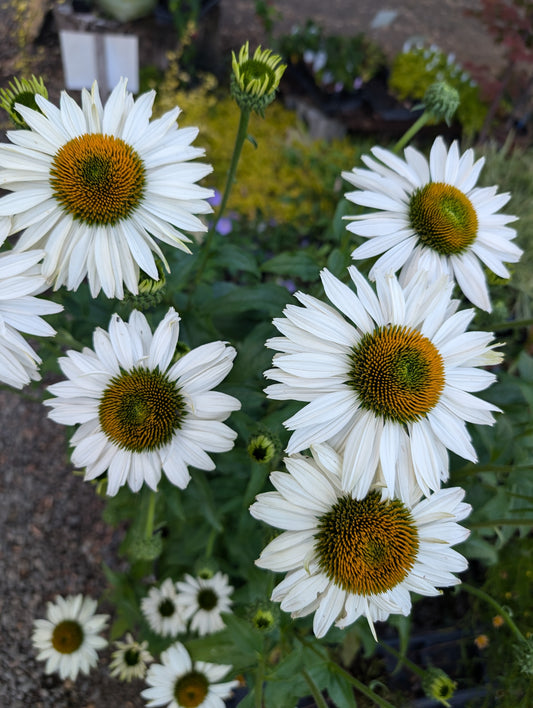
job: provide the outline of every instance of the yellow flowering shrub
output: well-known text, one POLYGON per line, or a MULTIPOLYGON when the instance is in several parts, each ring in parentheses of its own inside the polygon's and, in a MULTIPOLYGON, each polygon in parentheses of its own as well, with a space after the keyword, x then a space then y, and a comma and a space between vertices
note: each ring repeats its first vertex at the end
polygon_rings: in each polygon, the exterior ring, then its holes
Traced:
MULTIPOLYGON (((330 219, 346 187, 340 177, 341 171, 353 168, 361 152, 349 138, 328 142, 312 140, 294 111, 286 110, 278 100, 268 107, 265 118, 251 114, 248 132, 252 139, 245 143, 228 208, 251 219, 261 218, 285 223, 299 218, 307 220, 310 226, 318 220, 325 221, 330 219)), ((230 163, 239 117, 239 110, 227 91, 220 88, 213 76, 207 74, 197 88, 183 88, 179 73, 171 67, 158 91, 157 111, 161 113, 177 104, 183 111, 180 117, 180 126, 194 125, 200 128, 199 144, 206 148, 206 160, 214 166, 214 173, 208 177, 209 184, 222 192, 230 163)))

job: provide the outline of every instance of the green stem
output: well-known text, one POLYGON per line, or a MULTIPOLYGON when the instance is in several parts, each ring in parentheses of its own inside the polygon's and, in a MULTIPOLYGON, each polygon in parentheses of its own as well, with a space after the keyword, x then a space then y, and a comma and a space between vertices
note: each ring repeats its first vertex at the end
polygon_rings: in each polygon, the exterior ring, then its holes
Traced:
POLYGON ((217 530, 213 528, 209 536, 205 554, 206 559, 210 558, 212 554, 215 540, 217 536, 217 530))
POLYGON ((256 673, 256 678, 254 686, 254 704, 255 708, 263 708, 263 694, 264 672, 264 665, 262 657, 258 665, 256 673))
POLYGON ((156 492, 150 491, 149 493, 147 511, 146 510, 145 529, 145 537, 147 540, 151 538, 153 534, 156 500, 156 492))
POLYGON ((527 465, 475 465, 473 466, 466 466, 457 470, 452 473, 453 477, 459 477, 472 475, 480 473, 491 472, 502 474, 510 473, 515 470, 522 469, 526 471, 531 469, 531 466, 527 465))
POLYGON ((392 149, 392 152, 396 154, 406 145, 407 145, 417 132, 428 122, 431 117, 431 113, 427 111, 424 111, 421 116, 417 119, 405 133, 398 141, 392 149))
POLYGON ((516 320, 504 322, 500 322, 495 324, 490 324, 490 330, 495 331, 526 328, 533 325, 533 319, 524 319, 522 320, 516 320))
MULTIPOLYGON (((394 706, 385 699, 382 698, 347 671, 340 666, 334 661, 330 659, 328 665, 333 671, 343 677, 346 681, 352 685, 361 693, 371 700, 381 708, 394 708, 394 706)), ((298 637, 299 641, 323 659, 322 654, 309 642, 304 637, 298 637)))
POLYGON ((425 677, 426 673, 422 668, 417 665, 406 656, 397 651, 396 649, 385 642, 381 642, 379 647, 381 647, 398 659, 398 661, 406 666, 414 673, 423 679, 425 677))
POLYGON ((513 519, 511 518, 495 519, 491 520, 468 523, 468 528, 489 528, 502 525, 507 526, 531 526, 533 523, 533 516, 528 518, 517 518, 513 519))
POLYGON ((312 677, 304 667, 301 672, 305 680, 308 685, 314 700, 317 708, 328 708, 325 700, 320 690, 315 682, 312 677))
POLYGON ((244 143, 246 139, 249 120, 251 114, 250 110, 241 109, 239 125, 237 132, 231 161, 227 176, 224 192, 219 209, 215 218, 210 227, 205 240, 201 246, 201 255, 199 264, 194 281, 197 286, 206 266, 216 232, 216 228, 224 212, 235 180, 236 171, 244 143))
POLYGON ((458 589, 463 589, 485 601, 496 609, 498 613, 508 625, 519 641, 526 641, 526 639, 512 619, 509 614, 497 601, 484 591, 468 584, 469 583, 462 582, 458 589))

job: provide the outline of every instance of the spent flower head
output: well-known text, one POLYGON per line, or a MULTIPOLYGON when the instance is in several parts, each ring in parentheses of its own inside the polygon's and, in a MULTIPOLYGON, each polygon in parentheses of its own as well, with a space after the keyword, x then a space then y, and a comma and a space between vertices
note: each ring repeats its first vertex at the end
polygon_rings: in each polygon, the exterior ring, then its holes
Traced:
POLYGON ((452 119, 460 104, 460 97, 458 92, 455 88, 445 81, 437 81, 429 86, 423 98, 423 104, 426 110, 438 121, 444 119, 447 125, 450 125, 452 119))
POLYGON ((33 74, 30 80, 25 78, 19 79, 16 77, 9 84, 9 88, 0 88, 0 107, 6 110, 14 124, 19 128, 29 129, 23 117, 16 108, 16 104, 22 105, 37 111, 40 111, 34 96, 38 94, 47 99, 48 93, 41 76, 38 80, 33 74))
POLYGON ((231 92, 241 110, 254 111, 263 117, 266 107, 273 101, 286 65, 282 64, 280 56, 272 53, 270 49, 262 50, 259 45, 251 58, 249 52, 249 43, 247 42, 241 47, 238 57, 232 51, 232 63, 231 92))

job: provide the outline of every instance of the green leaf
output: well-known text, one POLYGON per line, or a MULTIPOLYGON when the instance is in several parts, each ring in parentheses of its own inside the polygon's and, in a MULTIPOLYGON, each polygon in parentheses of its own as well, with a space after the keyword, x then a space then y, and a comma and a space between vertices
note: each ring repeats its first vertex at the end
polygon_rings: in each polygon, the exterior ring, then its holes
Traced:
POLYGON ((218 264, 228 269, 233 274, 239 271, 245 271, 253 274, 259 276, 259 269, 255 258, 250 249, 241 248, 231 243, 223 243, 218 250, 218 264))
POLYGON ((335 276, 339 277, 343 276, 349 261, 349 260, 345 254, 343 254, 341 250, 336 248, 330 254, 327 261, 327 266, 328 270, 332 272, 335 276))
POLYGON ((248 621, 229 613, 223 613, 222 616, 228 631, 234 642, 236 647, 254 657, 262 652, 264 638, 248 621))
POLYGON ((525 351, 522 351, 519 356, 517 362, 518 368, 521 378, 530 383, 533 383, 533 358, 528 355, 525 351))
POLYGON ((292 253, 281 253, 264 262, 260 269, 264 272, 270 273, 290 278, 299 278, 303 280, 313 282, 318 279, 320 267, 310 255, 304 251, 292 253))
POLYGON ((223 315, 243 313, 254 309, 263 312, 265 316, 272 317, 280 315, 289 298, 289 294, 285 288, 271 283, 266 283, 261 285, 236 287, 229 292, 215 300, 211 300, 205 304, 205 311, 215 315, 223 315))

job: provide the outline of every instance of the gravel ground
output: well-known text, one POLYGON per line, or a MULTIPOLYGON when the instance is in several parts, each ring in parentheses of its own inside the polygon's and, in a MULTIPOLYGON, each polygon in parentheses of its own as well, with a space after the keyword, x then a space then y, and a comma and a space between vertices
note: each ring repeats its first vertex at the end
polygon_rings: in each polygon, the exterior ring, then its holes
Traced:
MULTIPOLYGON (((102 654, 102 661, 89 677, 81 677, 74 683, 43 674, 43 665, 36 662, 31 642, 32 621, 44 615, 47 601, 53 600, 56 594, 83 593, 99 598, 106 584, 101 568, 103 561, 116 568, 118 539, 100 520, 102 504, 92 491, 69 467, 64 429, 47 419, 36 389, 24 395, 2 389, 0 393, 0 603, 0 708, 135 708, 145 705, 139 696, 143 683, 123 684, 109 677, 107 666, 110 653, 102 654)), ((357 13, 351 0, 331 0, 325 7, 322 0, 279 0, 276 4, 284 17, 276 25, 276 33, 287 32, 294 23, 312 17, 331 31, 345 34, 368 31, 391 53, 399 51, 405 39, 414 35, 423 36, 449 51, 455 51, 460 61, 476 60, 498 70, 500 55, 476 21, 464 19, 461 10, 472 3, 455 0, 424 0, 390 1, 385 5, 368 0, 357 0, 357 13), (381 8, 398 13, 390 26, 371 28, 372 23, 381 8)), ((9 0, 0 6, 0 85, 6 85, 8 78, 22 66, 37 74, 44 74, 51 83, 51 97, 55 98, 63 82, 57 38, 50 26, 37 43, 21 47, 17 40, 22 4, 9 0)), ((253 46, 266 40, 254 16, 252 0, 222 0, 220 39, 222 49, 237 48, 248 38, 253 46)), ((104 606, 99 611, 111 611, 104 606)))

